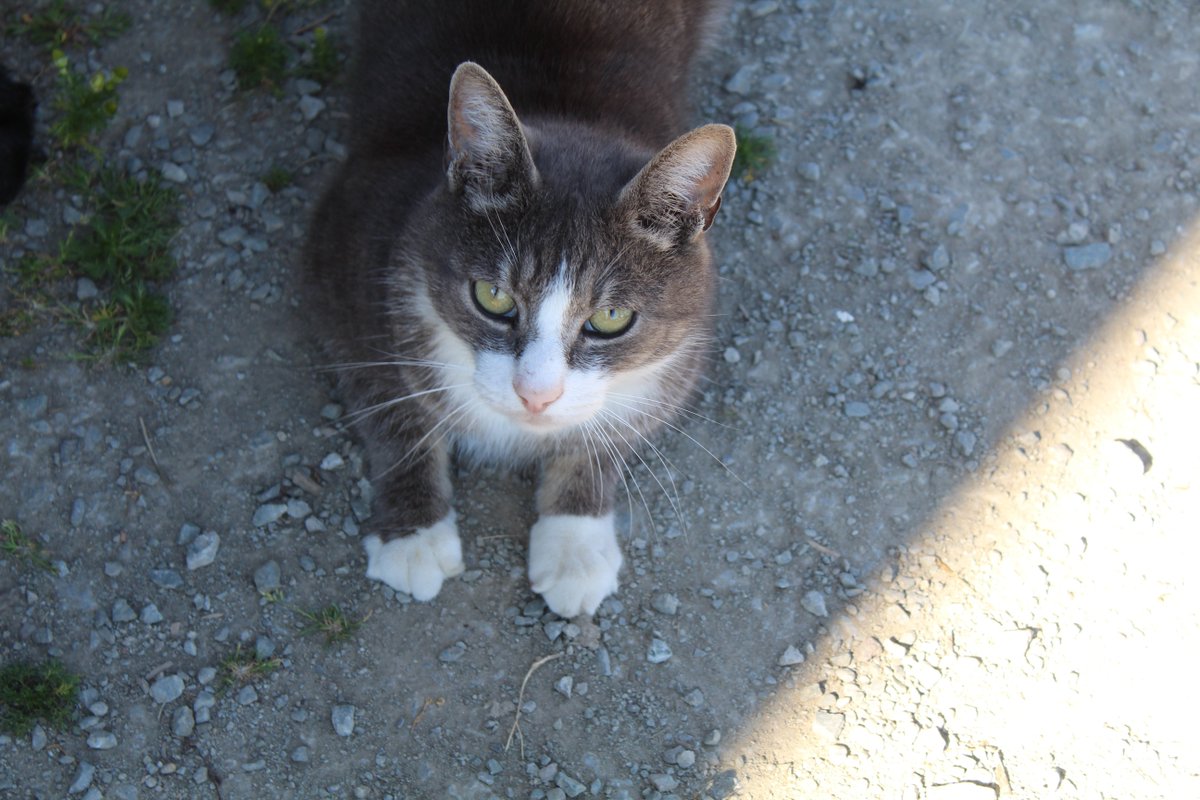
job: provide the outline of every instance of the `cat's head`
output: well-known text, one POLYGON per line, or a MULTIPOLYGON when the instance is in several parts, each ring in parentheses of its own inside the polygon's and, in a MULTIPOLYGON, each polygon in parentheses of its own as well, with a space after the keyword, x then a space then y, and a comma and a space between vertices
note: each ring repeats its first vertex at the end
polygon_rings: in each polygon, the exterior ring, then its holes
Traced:
POLYGON ((464 414, 512 423, 532 432, 552 434, 601 416, 648 401, 681 400, 695 381, 700 354, 708 347, 715 276, 704 235, 718 210, 735 151, 732 129, 709 124, 684 135, 655 155, 595 126, 540 117, 522 125, 498 84, 477 64, 460 65, 450 87, 445 183, 416 224, 429 228, 420 234, 424 285, 434 314, 426 321, 437 344, 437 357, 471 369, 470 382, 455 397, 476 407, 464 414))

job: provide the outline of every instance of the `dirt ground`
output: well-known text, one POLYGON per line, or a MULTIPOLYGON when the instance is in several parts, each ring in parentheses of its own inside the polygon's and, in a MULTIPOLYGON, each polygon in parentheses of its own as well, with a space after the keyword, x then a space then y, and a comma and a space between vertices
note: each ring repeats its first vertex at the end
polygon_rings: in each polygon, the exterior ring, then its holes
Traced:
MULTIPOLYGON (((621 589, 592 619, 562 620, 545 611, 523 575, 533 487, 524 476, 486 470, 457 476, 467 573, 423 605, 364 579, 362 448, 346 430, 298 295, 297 271, 306 218, 347 140, 344 89, 289 80, 278 94, 236 91, 227 64, 233 32, 261 15, 220 16, 205 3, 128 2, 131 30, 86 52, 93 68, 130 67, 102 147, 117 164, 167 175, 184 197, 171 331, 143 365, 93 366, 75 359, 78 331, 57 323, 0 342, 0 514, 36 536, 56 563, 53 575, 12 557, 0 562, 0 649, 3 659, 57 657, 84 677, 78 716, 66 727, 0 738, 0 794, 17 798, 809 798, 1179 798, 1200 796, 1200 763, 1193 726, 1200 704, 1188 664, 1200 650, 1200 464, 1200 226, 1200 16, 1189 2, 734 2, 722 44, 699 67, 696 122, 724 121, 775 143, 771 164, 732 184, 712 234, 723 276, 714 362, 696 409, 629 470, 621 589), (361 627, 339 644, 305 632, 306 613, 335 603, 361 627), (254 652, 277 668, 227 681, 230 656, 254 652), (272 194, 261 178, 276 163, 295 170, 296 183, 272 194), (210 564, 196 562, 210 531, 220 540, 210 564)), ((0 262, 52 247, 78 201, 62 189, 36 182, 17 203, 0 262)), ((350 12, 328 3, 281 20, 288 32, 319 20, 344 37, 350 12)), ((3 60, 27 80, 45 66, 41 51, 14 46, 3 60)))

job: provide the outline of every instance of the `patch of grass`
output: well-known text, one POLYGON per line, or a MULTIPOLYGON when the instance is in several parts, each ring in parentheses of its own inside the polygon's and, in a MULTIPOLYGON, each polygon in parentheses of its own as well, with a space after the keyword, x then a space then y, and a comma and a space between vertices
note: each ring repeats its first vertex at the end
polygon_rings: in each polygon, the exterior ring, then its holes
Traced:
POLYGON ((51 561, 41 544, 24 532, 16 521, 9 519, 0 521, 0 552, 5 558, 27 563, 32 566, 51 573, 53 569, 51 561))
POLYGON ((230 54, 230 64, 236 74, 239 88, 243 91, 261 87, 278 92, 285 76, 289 51, 279 32, 272 25, 262 25, 256 29, 243 31, 237 35, 230 54))
POLYGON ((324 27, 320 27, 313 32, 313 42, 308 52, 309 58, 300 68, 299 73, 302 77, 308 78, 322 84, 329 84, 336 78, 340 71, 339 53, 324 27))
POLYGON ((79 677, 68 670, 59 662, 51 660, 39 666, 23 662, 12 663, 0 669, 0 727, 15 735, 26 735, 39 720, 55 727, 68 722, 74 709, 80 681, 79 677))
POLYGON ((32 11, 21 11, 16 14, 16 21, 6 29, 8 35, 23 37, 36 44, 60 49, 73 44, 94 44, 119 35, 129 29, 131 22, 130 15, 110 7, 105 8, 98 14, 85 17, 78 8, 62 0, 55 0, 43 7, 32 11))
POLYGON ((122 67, 117 68, 107 75, 97 72, 89 80, 74 72, 70 67, 68 57, 60 50, 55 50, 53 57, 54 65, 58 72, 58 89, 51 103, 59 116, 50 126, 51 133, 61 147, 72 148, 89 145, 92 136, 104 128, 115 114, 118 106, 117 88, 127 77, 128 71, 122 67))
POLYGON ((174 271, 175 263, 168 247, 179 226, 177 217, 178 199, 176 192, 153 177, 143 181, 106 168, 95 174, 91 204, 91 219, 72 232, 62 248, 62 259, 92 279, 107 281, 119 287, 132 287, 140 281, 165 279, 174 271))
POLYGON ((301 629, 301 633, 305 635, 323 635, 327 646, 350 639, 364 622, 365 618, 356 620, 349 617, 335 603, 318 610, 298 612, 305 621, 305 625, 301 629))
POLYGON ((732 169, 732 176, 747 182, 753 181, 761 171, 765 170, 776 155, 776 147, 773 139, 768 136, 755 134, 739 126, 735 130, 737 149, 732 169))
POLYGON ((292 171, 280 165, 273 165, 262 178, 263 182, 272 193, 276 193, 289 186, 294 182, 294 175, 292 171))
POLYGON ((171 321, 171 308, 165 297, 146 288, 144 284, 138 283, 132 287, 114 291, 110 300, 81 311, 77 321, 86 332, 85 341, 93 359, 115 361, 134 360, 156 343, 171 321))
POLYGON ((269 674, 280 667, 282 662, 279 658, 260 659, 253 651, 245 651, 239 643, 234 652, 221 661, 220 672, 220 688, 224 690, 236 686, 241 686, 252 682, 269 674))
POLYGON ((220 13, 229 16, 233 16, 244 10, 248 4, 247 0, 209 0, 210 6, 220 13))

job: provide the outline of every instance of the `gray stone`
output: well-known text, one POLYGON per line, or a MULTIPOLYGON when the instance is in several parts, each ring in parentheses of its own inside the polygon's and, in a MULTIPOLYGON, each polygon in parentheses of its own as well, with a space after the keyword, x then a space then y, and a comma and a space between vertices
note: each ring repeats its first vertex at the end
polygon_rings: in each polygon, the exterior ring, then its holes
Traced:
POLYGON ((270 560, 261 566, 255 571, 253 579, 256 588, 260 594, 265 594, 277 590, 281 588, 281 573, 280 566, 276 560, 270 560))
POLYGON ((246 685, 239 690, 236 697, 237 702, 241 705, 250 705, 258 701, 258 697, 257 692, 253 685, 246 685))
POLYGON ((672 775, 661 773, 649 775, 649 780, 656 790, 660 792, 670 792, 678 786, 678 782, 672 775))
POLYGON ((300 100, 298 105, 304 120, 310 122, 322 113, 326 107, 326 103, 322 100, 306 93, 300 100))
POLYGON ((163 621, 164 617, 154 603, 149 603, 141 610, 140 618, 143 623, 152 625, 163 621))
POLYGON ((805 661, 805 656, 795 645, 789 645, 781 656, 777 662, 779 666, 791 666, 800 664, 805 661))
POLYGON ((118 598, 113 605, 111 613, 111 617, 114 623, 120 623, 131 622, 137 618, 137 615, 126 600, 122 598, 118 598))
POLYGON ((76 289, 76 296, 78 300, 83 301, 95 298, 99 293, 98 287, 90 278, 82 277, 77 280, 76 289))
POLYGON ((918 291, 923 291, 931 286, 936 282, 937 278, 933 273, 927 270, 917 270, 909 273, 908 278, 908 282, 911 288, 918 291))
POLYGON ((824 597, 822 593, 816 590, 811 590, 805 594, 801 600, 801 606, 807 611, 815 616, 824 617, 828 616, 828 612, 826 606, 824 597))
POLYGON ((281 503, 268 503, 260 506, 256 509, 252 519, 252 524, 256 527, 264 527, 281 519, 287 512, 288 508, 287 504, 281 503))
POLYGON ((183 579, 178 571, 171 569, 152 569, 148 574, 152 582, 159 587, 169 589, 176 589, 182 587, 183 583, 183 579))
POLYGON ((87 740, 87 744, 89 748, 97 750, 107 750, 115 748, 118 744, 116 736, 112 733, 108 731, 100 730, 90 734, 87 740))
POLYGON ((165 179, 174 183, 187 183, 189 179, 186 171, 176 164, 169 162, 164 162, 161 168, 161 174, 165 179))
POLYGON ((818 711, 814 717, 812 725, 813 731, 830 741, 838 740, 845 724, 845 715, 822 711, 818 711))
POLYGON ((570 698, 572 694, 574 683, 573 676, 567 675, 560 678, 554 685, 555 690, 567 698, 570 698))
POLYGON ((191 128, 188 134, 189 138, 195 146, 202 147, 208 144, 215 134, 215 127, 209 123, 201 123, 191 128))
POLYGON ((664 641, 658 638, 654 638, 648 648, 646 657, 649 662, 655 664, 662 663, 670 659, 673 654, 668 644, 664 641))
POLYGON ((460 641, 445 649, 439 654, 438 659, 444 663, 453 663, 459 661, 465 654, 466 648, 465 643, 460 641))
POLYGON ((679 609, 680 602, 675 595, 668 593, 661 593, 654 596, 650 604, 654 610, 666 615, 675 615, 679 609))
POLYGON ((86 761, 80 761, 76 775, 68 789, 68 794, 78 794, 83 792, 91 785, 95 772, 95 766, 86 761))
POLYGON ((867 403, 859 401, 850 401, 845 404, 844 409, 846 416, 853 418, 864 418, 870 416, 871 411, 870 407, 867 403))
POLYGON ((1064 248, 1063 255, 1066 265, 1070 270, 1079 271, 1099 268, 1108 262, 1112 255, 1112 249, 1109 244, 1102 242, 1097 242, 1091 244, 1064 248))
POLYGON ((290 760, 296 763, 308 763, 310 758, 310 752, 309 747, 305 745, 302 745, 295 748, 290 755, 290 760))
POLYGON ((151 697, 158 703, 163 704, 176 700, 182 695, 185 685, 183 679, 179 674, 159 677, 150 688, 151 697))
POLYGON ((17 401, 17 407, 19 412, 26 418, 36 418, 44 414, 48 406, 48 399, 46 395, 38 395, 29 398, 25 398, 17 401))
POLYGON ((757 65, 753 64, 748 64, 743 66, 726 81, 724 88, 729 92, 742 95, 748 94, 751 90, 752 86, 751 84, 753 76, 757 69, 757 65))
POLYGON ((342 737, 349 737, 353 732, 355 725, 355 718, 356 708, 352 705, 335 705, 332 709, 331 717, 332 725, 336 734, 342 737))
POLYGON ((567 797, 574 798, 579 796, 586 790, 586 786, 566 773, 559 770, 555 780, 556 785, 563 790, 567 797))
POLYGON ((47 735, 44 729, 41 725, 35 725, 31 733, 30 745, 32 750, 36 751, 40 751, 44 749, 48 741, 47 735))
POLYGON ((689 749, 682 750, 676 755, 675 762, 678 766, 686 770, 695 764, 696 756, 695 752, 689 749))
POLYGON ((331 452, 324 457, 320 464, 320 469, 327 471, 331 471, 339 469, 344 466, 344 461, 340 455, 335 452, 331 452))
POLYGON ((188 547, 187 556, 187 566, 190 571, 212 564, 215 560, 220 544, 220 538, 217 533, 209 531, 197 535, 188 547))
POLYGON ((195 727, 195 718, 192 710, 186 706, 181 706, 175 709, 172 719, 172 732, 178 738, 186 738, 193 734, 195 727))

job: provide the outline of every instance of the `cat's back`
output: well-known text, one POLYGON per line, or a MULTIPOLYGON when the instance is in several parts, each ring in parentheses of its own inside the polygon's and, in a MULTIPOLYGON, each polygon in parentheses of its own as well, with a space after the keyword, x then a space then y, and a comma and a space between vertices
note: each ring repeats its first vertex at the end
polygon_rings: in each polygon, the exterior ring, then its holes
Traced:
POLYGON ((353 86, 354 147, 389 152, 421 151, 440 146, 445 133, 445 104, 449 78, 458 64, 470 60, 480 64, 496 78, 523 120, 551 114, 615 128, 651 147, 661 146, 685 128, 684 100, 689 62, 713 31, 725 6, 721 0, 365 0, 360 11, 357 65, 353 86))

